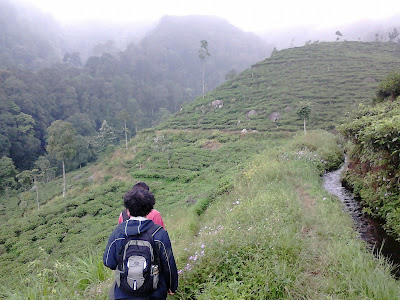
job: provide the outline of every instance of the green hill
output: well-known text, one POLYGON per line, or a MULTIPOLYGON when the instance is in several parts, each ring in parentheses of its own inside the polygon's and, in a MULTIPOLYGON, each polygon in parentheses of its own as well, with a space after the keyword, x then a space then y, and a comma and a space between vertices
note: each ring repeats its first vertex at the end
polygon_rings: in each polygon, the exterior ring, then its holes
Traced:
POLYGON ((358 107, 358 103, 369 103, 376 90, 378 82, 393 70, 400 68, 400 46, 396 43, 378 43, 342 42, 340 43, 325 43, 313 44, 302 47, 283 50, 275 53, 269 58, 252 66, 235 78, 221 85, 202 99, 185 106, 170 120, 163 124, 162 128, 178 129, 189 128, 217 129, 238 131, 242 129, 264 131, 294 131, 301 129, 302 121, 296 116, 296 109, 299 101, 310 101, 313 105, 309 123, 310 128, 333 129, 349 112, 358 107), (218 105, 211 105, 214 100, 223 101, 218 105))
MULTIPOLYGON (((203 92, 201 76, 202 64, 198 54, 201 40, 207 39, 211 56, 204 62, 211 75, 204 81, 208 91, 224 81, 228 72, 241 71, 270 54, 270 48, 259 38, 253 34, 243 32, 220 18, 201 16, 177 17, 163 17, 157 26, 136 44, 131 43, 124 51, 107 49, 106 45, 100 48, 97 56, 90 56, 85 62, 81 60, 79 49, 67 51, 59 49, 59 63, 47 68, 31 67, 35 72, 22 69, 37 61, 44 61, 50 64, 50 58, 46 59, 45 46, 41 45, 40 57, 36 58, 36 48, 23 38, 29 37, 39 45, 41 40, 18 24, 19 19, 10 14, 15 21, 9 22, 0 16, 0 24, 7 23, 11 26, 0 26, 0 157, 5 156, 12 158, 15 166, 20 170, 31 169, 38 158, 45 154, 47 129, 55 120, 64 120, 73 124, 78 134, 82 135, 80 149, 70 166, 74 168, 95 159, 95 153, 82 153, 89 147, 95 148, 93 137, 97 136, 105 119, 119 137, 123 137, 127 127, 130 136, 134 136, 137 130, 156 126, 178 110, 183 103, 192 101, 203 92), (130 116, 125 122, 120 118, 122 110, 130 116), (21 122, 29 124, 29 128, 18 128, 21 122), (23 51, 28 51, 30 55, 23 55, 23 51), (7 44, 2 37, 9 39, 7 44), (27 60, 26 64, 22 63, 23 58, 27 60), (2 70, 2 66, 11 68, 2 70)), ((101 29, 96 29, 101 37, 104 33, 101 29)), ((57 26, 47 26, 56 31, 57 26)), ((83 39, 88 45, 93 42, 83 39)), ((57 36, 65 36, 58 31, 57 36)), ((113 43, 108 41, 112 49, 113 43)))
POLYGON ((62 198, 62 179, 39 184, 39 210, 35 190, 10 191, 0 197, 0 271, 7 275, 0 278, 0 296, 9 299, 105 299, 113 279, 112 272, 101 265, 101 254, 122 208, 122 196, 138 179, 147 182, 156 197, 156 208, 161 212, 171 239, 180 274, 180 290, 173 299, 396 299, 400 294, 400 286, 390 274, 390 268, 382 258, 375 259, 353 230, 351 218, 343 212, 340 203, 323 189, 320 176, 324 171, 337 167, 342 161, 343 155, 334 135, 322 130, 296 135, 302 124, 296 117, 296 105, 301 99, 314 102, 310 127, 333 129, 346 112, 361 102, 368 102, 378 81, 400 62, 395 44, 334 43, 314 45, 278 52, 271 58, 261 62, 192 104, 187 105, 179 113, 157 128, 143 130, 124 147, 100 159, 97 163, 67 174, 67 196, 62 198), (280 112, 281 120, 274 122, 267 120, 271 112, 280 112), (223 100, 222 108, 214 108, 209 103, 214 100, 223 100), (327 86, 321 87, 322 74, 326 74, 327 86), (245 134, 236 131, 244 129, 258 131, 245 134), (246 119, 246 113, 252 110, 256 113, 246 119))

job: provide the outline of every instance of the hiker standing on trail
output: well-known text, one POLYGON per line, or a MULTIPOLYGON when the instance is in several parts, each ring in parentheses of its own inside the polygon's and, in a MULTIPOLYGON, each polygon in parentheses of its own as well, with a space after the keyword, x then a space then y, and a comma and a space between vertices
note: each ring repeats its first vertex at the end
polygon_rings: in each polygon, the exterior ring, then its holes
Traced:
POLYGON ((154 196, 149 190, 136 188, 128 191, 124 197, 124 205, 127 209, 130 215, 130 219, 118 225, 109 238, 107 246, 104 252, 103 259, 104 265, 116 271, 115 282, 110 292, 110 299, 138 299, 142 300, 159 299, 166 299, 168 293, 172 295, 176 292, 178 285, 178 275, 175 260, 173 254, 170 240, 168 234, 161 226, 157 225, 151 220, 145 218, 153 208, 155 201, 154 196))
MULTIPOLYGON (((155 223, 162 226, 165 229, 164 223, 160 213, 155 209, 152 209, 150 213, 146 216, 146 218, 151 220, 155 223)), ((119 224, 129 219, 130 217, 129 213, 128 213, 127 209, 124 209, 121 213, 119 217, 118 224, 119 224)), ((138 183, 134 185, 132 189, 141 189, 141 188, 146 190, 149 191, 149 187, 146 183, 142 182, 138 182, 138 183)))

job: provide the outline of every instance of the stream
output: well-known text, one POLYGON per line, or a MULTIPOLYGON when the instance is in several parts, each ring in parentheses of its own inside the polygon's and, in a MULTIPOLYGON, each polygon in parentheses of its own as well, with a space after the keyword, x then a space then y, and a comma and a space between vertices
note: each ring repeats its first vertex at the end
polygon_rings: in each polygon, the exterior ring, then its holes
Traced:
POLYGON ((325 189, 331 194, 336 195, 343 204, 344 208, 352 217, 354 221, 355 228, 359 233, 361 239, 365 241, 371 250, 375 255, 379 252, 389 261, 394 265, 399 265, 393 270, 393 274, 400 280, 400 242, 397 242, 393 237, 389 236, 383 228, 382 223, 378 220, 373 218, 362 212, 362 208, 359 202, 354 197, 352 193, 342 186, 340 179, 340 176, 345 167, 345 163, 341 168, 335 171, 327 173, 323 176, 323 184, 325 189))

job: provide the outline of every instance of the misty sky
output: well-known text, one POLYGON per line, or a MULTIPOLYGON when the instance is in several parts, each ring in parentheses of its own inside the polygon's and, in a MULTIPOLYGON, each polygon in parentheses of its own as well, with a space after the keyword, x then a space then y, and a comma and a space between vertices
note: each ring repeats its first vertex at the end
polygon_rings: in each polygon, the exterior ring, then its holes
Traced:
POLYGON ((58 20, 65 23, 73 23, 77 21, 99 19, 125 22, 132 21, 156 20, 165 15, 214 15, 224 18, 234 25, 246 31, 258 31, 307 25, 311 25, 318 29, 348 24, 360 20, 380 20, 400 13, 399 0, 337 0, 331 1, 315 0, 209 0, 83 0, 19 0, 23 2, 29 2, 54 16, 58 20))

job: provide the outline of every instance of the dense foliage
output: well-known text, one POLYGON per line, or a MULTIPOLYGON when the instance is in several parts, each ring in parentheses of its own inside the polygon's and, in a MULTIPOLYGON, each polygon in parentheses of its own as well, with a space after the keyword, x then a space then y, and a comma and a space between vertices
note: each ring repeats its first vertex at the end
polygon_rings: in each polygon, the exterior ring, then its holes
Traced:
MULTIPOLYGON (((97 56, 91 56, 86 61, 82 61, 78 50, 64 53, 57 58, 58 63, 49 59, 45 61, 49 67, 33 64, 32 59, 45 59, 44 53, 51 52, 58 45, 58 52, 62 52, 61 42, 50 45, 40 43, 41 53, 37 53, 36 46, 29 44, 25 37, 26 33, 37 44, 42 40, 24 28, 35 22, 29 19, 24 24, 21 19, 22 14, 6 1, 1 4, 8 13, 0 17, 14 19, 10 22, 2 21, 8 26, 0 27, 0 36, 7 40, 0 44, 4 49, 0 56, 0 96, 0 157, 9 156, 19 170, 32 168, 36 159, 45 153, 47 129, 56 119, 71 122, 79 135, 80 149, 84 149, 85 153, 78 152, 78 156, 70 163, 71 169, 88 163, 97 157, 93 153, 98 133, 105 119, 116 136, 113 142, 117 143, 125 137, 132 137, 141 129, 154 126, 163 121, 179 109, 183 103, 191 101, 202 92, 201 62, 197 53, 200 40, 207 39, 211 56, 205 65, 205 81, 206 91, 212 89, 224 80, 227 73, 233 69, 240 71, 257 61, 268 56, 269 52, 265 44, 253 34, 243 32, 223 20, 212 17, 166 17, 136 45, 132 43, 123 51, 113 51, 104 46, 97 56), (33 58, 20 62, 16 48, 28 51, 33 58), (121 118, 122 110, 126 116, 121 118), (5 55, 4 61, 1 55, 5 55)), ((32 25, 30 29, 35 33, 49 37, 60 28, 56 26, 46 26, 54 29, 50 32, 32 25)))
POLYGON ((391 101, 395 100, 400 94, 400 74, 398 73, 393 73, 389 75, 388 76, 388 77, 378 85, 378 88, 376 101, 379 102, 387 100, 390 96, 391 101))
POLYGON ((386 222, 386 227, 400 239, 400 212, 398 208, 400 203, 400 172, 400 111, 399 107, 400 99, 394 100, 392 91, 400 89, 400 85, 393 85, 393 79, 399 74, 392 74, 379 84, 378 96, 387 95, 381 102, 373 106, 362 107, 354 113, 353 120, 341 126, 340 131, 351 144, 349 155, 349 166, 344 180, 361 199, 367 213, 380 218, 386 222))

